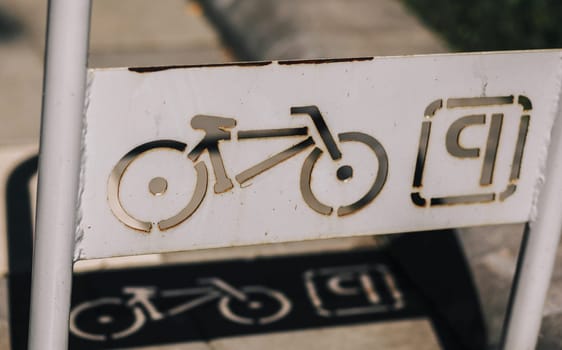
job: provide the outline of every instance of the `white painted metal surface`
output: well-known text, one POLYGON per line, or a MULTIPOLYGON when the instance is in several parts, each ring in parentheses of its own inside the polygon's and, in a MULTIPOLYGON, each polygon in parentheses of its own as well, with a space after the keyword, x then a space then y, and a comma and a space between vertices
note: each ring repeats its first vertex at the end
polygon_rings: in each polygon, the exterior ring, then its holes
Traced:
MULTIPOLYGON (((554 267, 558 247, 562 230, 562 217, 561 212, 562 202, 562 89, 556 101, 557 109, 557 120, 552 131, 548 159, 544 173, 544 184, 541 188, 536 210, 536 215, 531 220, 529 227, 524 236, 515 279, 513 284, 509 310, 504 329, 503 349, 523 350, 535 349, 542 319, 544 306, 554 267)), ((562 78, 559 70, 558 77, 562 78)))
POLYGON ((74 235, 76 227, 81 151, 82 123, 83 119, 90 10, 90 0, 50 0, 49 5, 48 36, 46 49, 44 91, 39 168, 38 199, 32 280, 31 307, 31 317, 29 339, 29 350, 58 350, 67 348, 68 328, 72 276, 72 254, 74 247, 74 235))
POLYGON ((276 63, 238 66, 155 69, 111 69, 90 71, 88 84, 83 178, 75 254, 75 260, 113 256, 321 238, 527 221, 534 215, 536 198, 560 91, 561 51, 526 52, 382 58, 338 62, 276 63))

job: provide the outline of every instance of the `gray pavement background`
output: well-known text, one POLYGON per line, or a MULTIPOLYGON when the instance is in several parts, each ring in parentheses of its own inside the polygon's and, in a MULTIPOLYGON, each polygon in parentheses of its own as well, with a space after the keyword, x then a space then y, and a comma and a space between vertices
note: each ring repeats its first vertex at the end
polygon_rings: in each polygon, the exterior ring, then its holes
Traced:
MULTIPOLYGON (((222 47, 215 31, 203 17, 198 6, 185 0, 159 0, 157 4, 149 0, 93 0, 89 63, 90 67, 183 64, 219 63, 230 59, 222 47)), ((0 11, 21 24, 21 32, 10 39, 0 39, 0 123, 0 144, 9 144, 27 142, 38 142, 43 73, 43 59, 46 19, 46 0, 3 0, 0 4, 0 11)))
MULTIPOLYGON (((391 0, 200 0, 210 17, 213 25, 208 23, 196 3, 179 0, 160 0, 156 3, 150 0, 94 0, 91 38, 90 67, 217 63, 232 60, 231 51, 238 57, 249 59, 281 59, 411 54, 446 52, 446 46, 436 35, 423 26, 400 2, 391 0), (222 29, 230 48, 225 50, 213 26, 222 29)), ((4 0, 0 5, 1 15, 14 20, 10 36, 0 34, 0 144, 36 143, 38 138, 41 95, 46 1, 32 0, 4 0)), ((514 225, 502 227, 473 228, 460 231, 460 237, 465 247, 480 294, 492 345, 497 343, 517 254, 522 227, 514 225)), ((559 250, 557 265, 544 316, 539 349, 562 349, 562 250, 559 250)), ((203 251, 199 257, 212 259, 218 256, 269 254, 295 250, 300 245, 288 245, 284 247, 246 248, 233 252, 203 251)), ((7 349, 6 340, 5 278, 0 280, 0 349, 7 349)), ((157 263, 183 261, 187 258, 185 254, 173 254, 157 260, 157 263)), ((327 243, 331 247, 352 247, 366 243, 361 241, 346 241, 346 243, 327 243)), ((324 249, 324 245, 307 245, 300 250, 324 249)))
POLYGON ((349 57, 438 53, 446 51, 446 46, 438 37, 422 25, 398 0, 286 0, 282 1, 236 0, 199 0, 211 20, 220 31, 227 42, 232 44, 233 50, 239 58, 254 60, 349 57))

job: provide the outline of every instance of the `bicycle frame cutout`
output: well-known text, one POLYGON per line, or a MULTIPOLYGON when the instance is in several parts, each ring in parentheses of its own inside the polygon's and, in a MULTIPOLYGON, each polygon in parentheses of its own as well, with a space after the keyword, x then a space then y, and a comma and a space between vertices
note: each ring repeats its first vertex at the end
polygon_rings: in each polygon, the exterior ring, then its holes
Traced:
MULTIPOLYGON (((236 119, 204 115, 195 115, 190 122, 193 129, 206 132, 203 138, 186 156, 193 161, 197 179, 194 192, 188 204, 175 215, 157 222, 158 229, 163 231, 179 225, 190 217, 199 207, 207 192, 209 175, 206 164, 198 159, 204 152, 208 152, 215 179, 214 191, 217 195, 233 189, 234 185, 225 168, 219 145, 222 142, 231 141, 231 131, 237 124, 236 119)), ((120 184, 124 174, 131 163, 146 152, 157 149, 166 149, 183 153, 187 148, 187 144, 176 140, 158 140, 139 145, 122 157, 112 170, 108 182, 108 199, 110 208, 117 219, 130 228, 144 232, 150 232, 154 226, 151 222, 139 220, 128 213, 121 203, 120 194, 120 184)), ((309 133, 308 127, 253 130, 241 130, 237 132, 237 140, 303 136, 307 138, 233 176, 241 187, 249 180, 315 145, 315 141, 309 133)), ((338 142, 360 142, 367 146, 376 156, 378 163, 377 174, 366 194, 353 203, 340 206, 337 210, 337 216, 349 215, 363 208, 376 198, 384 186, 388 173, 388 157, 384 148, 376 138, 360 132, 346 132, 338 134, 338 142)), ((311 184, 312 172, 317 161, 324 152, 320 147, 316 146, 304 161, 300 176, 300 190, 304 200, 310 208, 322 215, 332 215, 334 208, 319 201, 312 191, 311 184)), ((321 140, 332 160, 336 161, 342 158, 342 154, 318 107, 312 106, 290 107, 291 114, 305 114, 310 117, 320 136, 321 140)), ((149 182, 149 191, 154 195, 161 195, 167 190, 167 183, 164 178, 156 177, 149 182)), ((353 168, 347 164, 338 168, 336 175, 340 181, 347 181, 353 177, 353 168)))
POLYGON ((158 291, 157 287, 123 287, 124 297, 108 297, 82 303, 76 306, 70 313, 70 332, 77 337, 93 341, 119 340, 131 336, 142 328, 149 321, 157 321, 178 315, 211 302, 218 300, 218 311, 228 320, 241 325, 266 325, 280 320, 289 314, 292 308, 291 302, 282 292, 261 286, 245 286, 237 288, 220 278, 208 278, 197 280, 202 287, 158 291), (114 317, 109 314, 102 314, 97 317, 96 321, 99 326, 116 327, 101 334, 98 329, 90 330, 81 329, 85 325, 79 325, 81 313, 99 309, 107 306, 122 309, 115 312, 118 316, 128 312, 132 318, 132 323, 120 328, 114 317), (197 296, 167 310, 159 310, 152 300, 157 296, 164 298, 169 298, 197 296), (249 315, 240 315, 240 304, 247 311, 249 311, 249 315), (273 311, 264 304, 275 302, 275 307, 273 311), (237 308, 232 309, 232 304, 236 302, 240 303, 237 308), (255 315, 256 312, 265 311, 265 315, 255 315))

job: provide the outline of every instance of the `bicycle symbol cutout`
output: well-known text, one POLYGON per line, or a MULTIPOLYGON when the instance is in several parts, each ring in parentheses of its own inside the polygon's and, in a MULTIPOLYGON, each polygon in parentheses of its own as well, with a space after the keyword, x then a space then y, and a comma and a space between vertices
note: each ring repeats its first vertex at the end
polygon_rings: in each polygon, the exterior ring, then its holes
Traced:
POLYGON ((103 341, 123 339, 136 333, 149 321, 157 321, 178 315, 216 300, 219 313, 227 320, 242 325, 265 325, 273 323, 282 319, 289 314, 292 308, 291 302, 282 292, 261 286, 245 286, 236 288, 220 278, 199 279, 200 286, 193 288, 166 290, 159 291, 157 287, 124 287, 122 291, 123 297, 108 297, 82 303, 73 308, 70 314, 70 332, 77 337, 94 341, 103 341), (189 297, 188 300, 167 310, 160 310, 152 300, 158 296, 165 298, 189 297), (88 322, 88 315, 94 316, 94 321, 88 322))
MULTIPOLYGON (((234 176, 235 181, 241 186, 254 177, 314 146, 304 161, 300 174, 300 190, 305 203, 317 213, 328 216, 334 212, 334 208, 321 202, 313 192, 311 186, 312 172, 317 162, 324 152, 318 144, 323 145, 334 162, 342 159, 339 143, 356 142, 366 145, 375 155, 378 163, 376 175, 366 193, 352 203, 339 206, 335 212, 340 216, 349 215, 365 207, 376 198, 384 186, 388 173, 388 157, 384 148, 378 140, 367 134, 360 132, 346 132, 338 134, 337 142, 317 106, 309 106, 291 107, 290 111, 292 115, 299 114, 309 115, 320 136, 319 143, 310 135, 308 126, 291 128, 250 130, 239 130, 236 134, 238 140, 303 136, 303 140, 280 152, 256 164, 234 176)), ((195 115, 190 122, 193 129, 205 131, 203 139, 185 155, 194 163, 196 175, 195 188, 187 205, 173 216, 161 220, 156 223, 159 229, 163 231, 179 225, 193 215, 199 207, 206 195, 209 181, 209 174, 206 163, 199 158, 204 152, 208 152, 215 180, 214 191, 217 195, 233 189, 234 185, 225 168, 219 145, 232 139, 231 129, 236 127, 237 121, 231 118, 203 115, 195 115)), ((112 170, 108 182, 108 201, 113 214, 125 225, 138 231, 151 232, 154 223, 135 218, 124 208, 120 196, 120 185, 127 168, 142 154, 157 149, 163 149, 183 153, 187 151, 187 143, 175 140, 158 140, 145 143, 134 148, 121 158, 112 170)), ((149 183, 149 191, 155 195, 163 194, 167 188, 167 180, 161 177, 155 177, 149 183)), ((339 181, 349 181, 353 176, 353 168, 348 165, 341 165, 335 173, 339 181)))

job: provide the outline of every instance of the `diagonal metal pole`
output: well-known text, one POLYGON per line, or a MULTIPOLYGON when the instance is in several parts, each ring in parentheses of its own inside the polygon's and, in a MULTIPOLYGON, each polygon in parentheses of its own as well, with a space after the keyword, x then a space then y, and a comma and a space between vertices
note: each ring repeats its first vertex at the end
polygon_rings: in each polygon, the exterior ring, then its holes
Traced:
MULTIPOLYGON (((562 104, 559 100, 558 110, 551 134, 551 141, 548 151, 545 175, 545 182, 540 191, 537 207, 537 216, 527 225, 522 241, 518 264, 512 288, 512 292, 504 325, 504 333, 502 337, 502 350, 531 350, 535 349, 540 329, 543 309, 551 279, 562 229, 562 217, 560 210, 562 202, 562 104)), ((558 98, 562 99, 561 91, 558 98)))
POLYGON ((75 227, 79 181, 82 126, 87 68, 87 58, 90 17, 91 0, 49 0, 48 15, 42 119, 40 149, 38 195, 32 279, 31 311, 29 350, 59 350, 67 348, 75 227))

